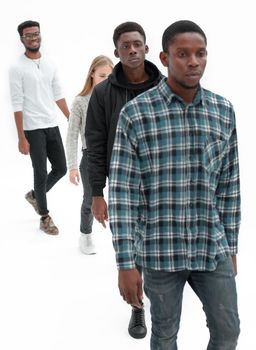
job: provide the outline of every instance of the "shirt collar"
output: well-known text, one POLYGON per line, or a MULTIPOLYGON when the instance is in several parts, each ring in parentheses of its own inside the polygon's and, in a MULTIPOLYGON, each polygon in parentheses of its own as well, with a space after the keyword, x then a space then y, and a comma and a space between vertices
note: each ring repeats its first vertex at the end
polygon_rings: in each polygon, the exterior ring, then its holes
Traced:
MULTIPOLYGON (((158 85, 160 92, 163 96, 166 101, 167 104, 170 104, 173 100, 174 99, 179 101, 184 104, 184 102, 182 98, 174 93, 171 89, 169 85, 167 83, 167 79, 165 76, 160 82, 158 85)), ((199 85, 197 92, 192 103, 190 104, 195 105, 197 105, 201 103, 204 106, 206 102, 205 98, 205 94, 203 88, 199 85)))

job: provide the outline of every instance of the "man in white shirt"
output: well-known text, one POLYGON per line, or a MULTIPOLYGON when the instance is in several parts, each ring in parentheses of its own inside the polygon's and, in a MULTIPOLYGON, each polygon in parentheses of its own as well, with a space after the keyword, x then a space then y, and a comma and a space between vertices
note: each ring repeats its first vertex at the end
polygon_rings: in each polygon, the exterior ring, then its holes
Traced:
POLYGON ((25 196, 26 200, 32 205, 37 213, 41 216, 40 221, 40 229, 48 234, 55 235, 60 233, 49 214, 46 194, 66 173, 67 169, 64 149, 59 129, 57 125, 57 117, 55 108, 56 104, 67 118, 69 117, 69 110, 62 92, 59 82, 55 65, 47 60, 42 55, 40 51, 41 38, 40 29, 40 23, 28 20, 20 24, 17 29, 19 33, 21 41, 25 48, 25 52, 10 69, 9 74, 10 88, 11 98, 19 141, 18 143, 19 151, 23 154, 31 157, 34 174, 34 189, 28 192, 25 196), (51 170, 48 174, 47 167, 47 158, 51 164, 51 170))

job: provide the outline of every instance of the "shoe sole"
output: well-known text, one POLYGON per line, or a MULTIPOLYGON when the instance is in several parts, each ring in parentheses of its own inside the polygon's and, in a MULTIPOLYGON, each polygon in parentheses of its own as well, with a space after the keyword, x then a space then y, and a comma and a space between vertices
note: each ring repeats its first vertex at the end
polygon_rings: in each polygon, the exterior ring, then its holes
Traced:
POLYGON ((85 255, 95 255, 96 254, 95 250, 94 252, 86 252, 80 248, 80 252, 84 254, 85 255))
POLYGON ((133 332, 128 329, 128 332, 131 337, 137 339, 142 339, 146 337, 147 333, 147 332, 144 334, 139 334, 131 333, 133 332))
POLYGON ((40 230, 41 230, 47 234, 52 235, 58 235, 59 233, 59 231, 55 232, 50 232, 45 229, 41 227, 40 226, 40 230))

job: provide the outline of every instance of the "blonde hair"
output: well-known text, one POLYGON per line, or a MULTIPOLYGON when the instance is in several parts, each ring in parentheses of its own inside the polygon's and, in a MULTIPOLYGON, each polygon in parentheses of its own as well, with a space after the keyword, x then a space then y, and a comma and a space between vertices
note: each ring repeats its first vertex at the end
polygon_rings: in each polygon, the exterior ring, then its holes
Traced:
POLYGON ((85 96, 91 93, 91 92, 93 88, 93 79, 92 75, 96 68, 99 68, 97 67, 108 65, 113 68, 114 65, 112 61, 109 57, 102 55, 98 55, 100 56, 95 57, 92 62, 88 72, 87 75, 84 86, 82 90, 78 95, 79 96, 85 96))

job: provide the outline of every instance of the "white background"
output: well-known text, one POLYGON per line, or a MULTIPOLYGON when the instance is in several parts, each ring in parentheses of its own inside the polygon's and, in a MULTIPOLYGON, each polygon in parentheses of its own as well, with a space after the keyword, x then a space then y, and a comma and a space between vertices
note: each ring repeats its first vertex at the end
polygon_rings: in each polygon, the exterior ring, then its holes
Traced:
MULTIPOLYGON (((111 0, 105 1, 55 1, 9 0, 1 10, 0 17, 1 54, 0 75, 0 155, 1 159, 0 188, 1 219, 0 238, 0 348, 4 350, 30 350, 135 349, 149 349, 150 320, 148 300, 144 300, 149 334, 144 340, 134 340, 128 336, 127 327, 130 315, 130 307, 121 300, 117 287, 117 277, 110 230, 104 230, 95 222, 94 229, 97 251, 95 256, 83 256, 78 249, 79 225, 79 214, 82 190, 70 184, 66 175, 48 195, 51 213, 60 230, 60 236, 50 237, 39 231, 39 219, 24 199, 24 194, 32 188, 32 175, 30 158, 18 153, 16 131, 9 97, 8 70, 11 61, 24 51, 16 30, 18 23, 30 19, 40 21, 42 36, 42 52, 52 57, 57 63, 69 106, 74 97, 82 88, 89 65, 97 54, 108 54, 114 61, 112 36, 114 28, 122 22, 130 20, 139 22, 145 29, 150 50, 147 58, 151 60, 165 73, 158 57, 161 47, 161 37, 164 29, 174 21, 181 19, 189 19, 198 23, 204 30, 208 39, 208 65, 202 82, 203 86, 230 99, 235 106, 239 141, 242 199, 242 221, 239 244, 237 283, 241 324, 241 333, 238 350, 256 350, 255 327, 255 301, 256 291, 254 275, 255 269, 254 255, 256 243, 254 221, 255 213, 255 102, 256 54, 253 1, 219 0, 212 2, 204 0, 162 1, 131 0, 127 2, 111 0)), ((208 334, 201 305, 189 288, 185 288, 182 319, 178 341, 180 350, 197 350, 206 349, 208 334)), ((59 123, 64 141, 66 136, 67 124, 60 112, 59 123)))

